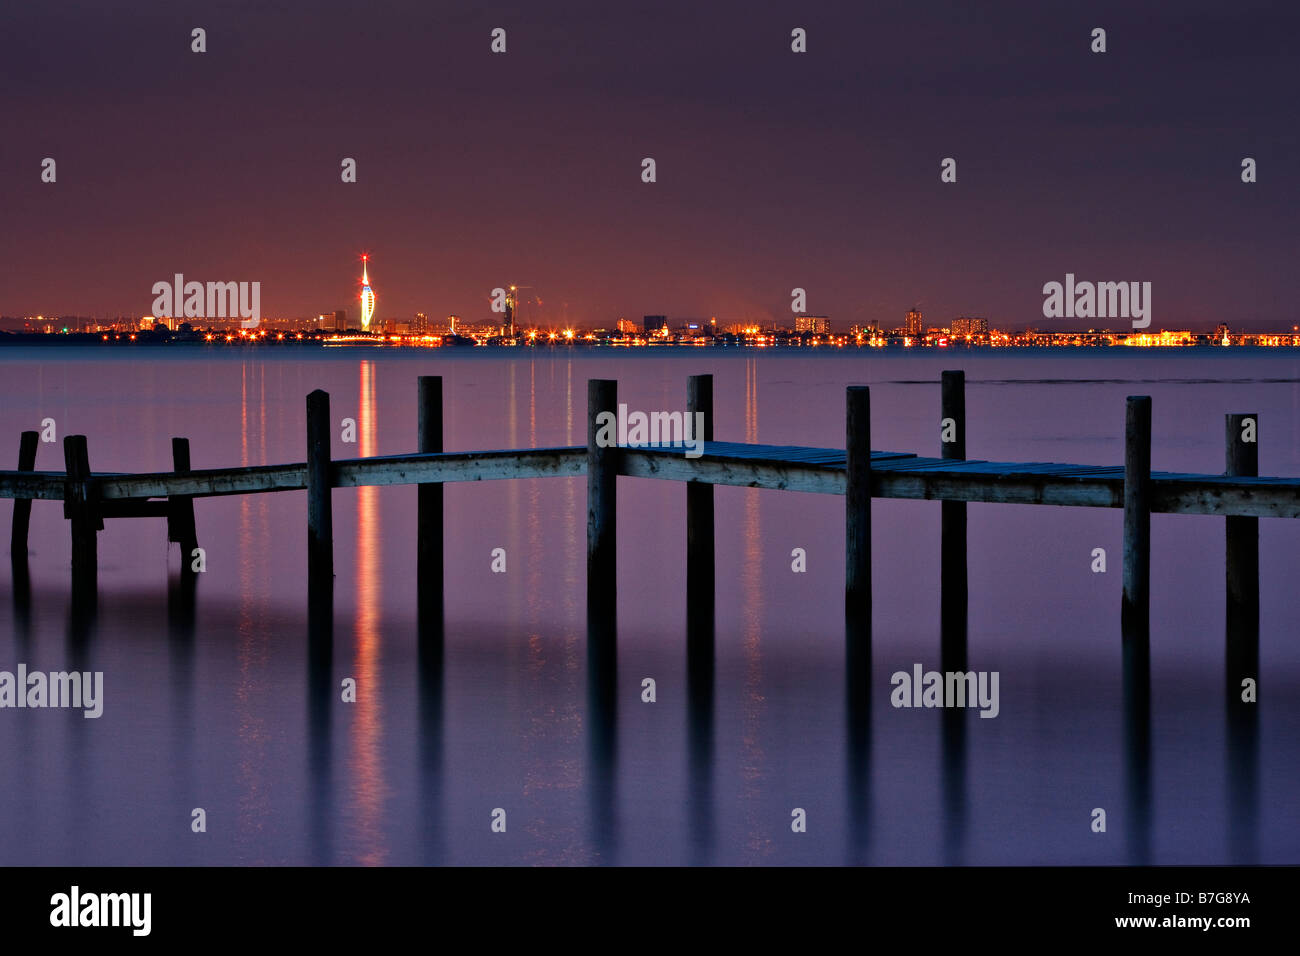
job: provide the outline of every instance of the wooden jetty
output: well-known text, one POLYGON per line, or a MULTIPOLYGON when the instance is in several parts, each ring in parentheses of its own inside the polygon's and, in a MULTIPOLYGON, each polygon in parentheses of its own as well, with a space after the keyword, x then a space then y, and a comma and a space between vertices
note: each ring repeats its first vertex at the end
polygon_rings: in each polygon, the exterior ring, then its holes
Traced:
POLYGON ((94 587, 97 534, 106 518, 166 517, 170 540, 182 543, 182 573, 187 573, 190 549, 197 546, 193 502, 205 497, 307 490, 309 593, 329 596, 334 565, 330 500, 332 488, 413 484, 419 486, 416 547, 421 615, 443 615, 443 483, 586 475, 589 615, 614 618, 617 477, 622 476, 685 482, 687 499, 688 607, 712 618, 714 567, 713 484, 840 495, 846 500, 845 606, 848 618, 869 623, 871 614, 870 502, 873 498, 941 500, 943 617, 964 620, 966 608, 966 503, 981 502, 1124 509, 1122 621, 1126 637, 1145 635, 1149 618, 1151 513, 1215 515, 1226 518, 1226 584, 1230 617, 1258 621, 1258 517, 1300 518, 1300 478, 1257 477, 1257 415, 1227 415, 1227 469, 1223 475, 1151 472, 1151 399, 1128 398, 1123 465, 1106 466, 966 459, 964 374, 946 371, 941 385, 941 444, 939 457, 871 449, 869 388, 852 385, 846 393, 846 441, 843 449, 713 441, 713 376, 692 376, 688 382, 687 411, 704 413, 703 454, 687 458, 683 446, 602 447, 597 441, 597 415, 618 409, 616 381, 589 380, 587 446, 454 452, 443 450, 441 378, 420 377, 417 451, 413 454, 331 460, 329 396, 319 389, 307 397, 306 462, 192 470, 187 440, 174 439, 172 472, 137 474, 91 472, 85 435, 65 437, 65 472, 35 472, 36 432, 22 433, 17 471, 0 471, 0 497, 15 498, 11 548, 15 569, 25 568, 31 501, 61 500, 70 524, 74 586, 94 587))

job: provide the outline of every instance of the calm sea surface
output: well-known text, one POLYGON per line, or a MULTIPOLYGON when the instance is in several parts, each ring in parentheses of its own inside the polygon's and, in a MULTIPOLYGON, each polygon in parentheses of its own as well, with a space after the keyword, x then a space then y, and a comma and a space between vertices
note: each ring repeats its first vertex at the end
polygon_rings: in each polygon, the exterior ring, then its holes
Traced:
MULTIPOLYGON (((0 709, 0 864, 919 864, 1300 863, 1300 598, 1300 521, 1261 520, 1260 698, 1253 720, 1229 721, 1226 695, 1222 518, 1154 515, 1149 703, 1138 716, 1126 694, 1120 630, 1121 512, 982 504, 969 506, 969 669, 1000 673, 999 716, 890 706, 892 672, 939 669, 939 504, 877 500, 873 507, 875 617, 870 672, 851 686, 843 618, 844 504, 839 496, 718 488, 716 662, 712 691, 687 693, 684 487, 677 483, 619 478, 618 654, 612 699, 596 705, 588 674, 585 605, 585 479, 558 478, 446 486, 447 627, 440 669, 418 656, 413 487, 335 490, 334 656, 313 673, 307 655, 305 492, 198 500, 197 530, 208 559, 191 608, 177 586, 180 556, 161 519, 110 520, 100 536, 99 604, 93 617, 69 603, 69 531, 58 502, 34 503, 27 602, 0 564, 0 669, 103 671, 104 716, 89 721, 78 711, 0 709), (806 549, 807 573, 791 572, 792 549, 806 549), (1094 548, 1107 550, 1107 573, 1091 572, 1094 548), (343 679, 356 679, 356 703, 340 700, 343 679), (193 809, 205 809, 207 832, 191 832, 193 809), (1106 809, 1107 832, 1092 832, 1093 809, 1106 809), (793 809, 806 811, 807 832, 791 832, 793 809), (506 549, 506 573, 490 570, 495 548, 506 549), (656 681, 656 702, 641 701, 645 677, 656 681), (505 810, 506 833, 492 832, 495 809, 505 810)), ((170 470, 170 438, 188 436, 195 468, 302 461, 306 393, 327 389, 335 421, 356 420, 357 444, 333 443, 336 458, 414 451, 417 375, 443 375, 447 450, 584 444, 587 378, 615 378, 630 409, 684 409, 687 375, 714 373, 718 439, 842 448, 845 385, 871 384, 874 448, 937 454, 940 370, 965 368, 971 458, 1120 464, 1126 395, 1153 395, 1155 469, 1222 472, 1225 412, 1259 413, 1261 474, 1300 475, 1300 359, 1290 354, 1119 352, 1076 353, 782 354, 709 350, 582 353, 23 348, 0 350, 0 461, 13 468, 20 431, 54 418, 61 443, 40 445, 37 469, 62 470, 62 436, 85 433, 94 471, 170 470)), ((0 530, 7 540, 12 506, 2 503, 0 530)))

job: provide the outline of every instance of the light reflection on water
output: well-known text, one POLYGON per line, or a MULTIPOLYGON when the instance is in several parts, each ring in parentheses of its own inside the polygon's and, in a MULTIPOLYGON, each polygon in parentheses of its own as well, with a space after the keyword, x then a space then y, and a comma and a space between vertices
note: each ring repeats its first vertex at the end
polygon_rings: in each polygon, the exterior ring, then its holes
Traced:
MULTIPOLYGON (((105 670, 106 716, 0 710, 0 758, 11 772, 0 794, 0 863, 1196 863, 1300 861, 1300 840, 1287 812, 1296 791, 1300 725, 1294 633, 1300 618, 1288 581, 1300 547, 1291 522, 1262 522, 1261 705, 1252 711, 1225 702, 1221 520, 1156 516, 1150 664, 1125 661, 1118 632, 1118 572, 1093 576, 1079 557, 1101 543, 1118 565, 1118 514, 1075 509, 970 507, 970 667, 1002 672, 1002 714, 997 721, 889 707, 889 673, 938 661, 938 507, 925 501, 875 503, 876 616, 867 686, 856 684, 841 616, 843 501, 794 493, 718 488, 717 674, 688 675, 682 608, 683 487, 667 483, 621 480, 618 666, 607 682, 590 682, 584 594, 585 489, 581 478, 447 486, 447 617, 444 641, 421 649, 415 618, 413 488, 335 490, 335 638, 324 676, 307 666, 302 493, 199 500, 195 509, 209 567, 187 591, 159 520, 112 521, 102 534, 99 602, 68 602, 66 528, 57 504, 35 503, 28 603, 19 579, 0 575, 0 665, 105 670), (1108 808, 1109 835, 1090 833, 1089 812, 1108 808), (808 549, 808 575, 790 573, 791 547, 808 549), (191 808, 207 808, 208 834, 190 833, 191 808), (790 810, 809 810, 808 833, 790 833, 790 810), (656 677, 658 702, 641 703, 640 680, 656 677), (489 831, 493 808, 508 810, 507 834, 489 831), (342 678, 357 679, 357 703, 340 701, 342 678), (507 549, 507 573, 491 572, 494 547, 507 549)), ((444 375, 448 449, 569 445, 584 432, 586 378, 618 377, 622 401, 683 401, 687 374, 715 372, 719 438, 838 446, 846 382, 938 381, 938 361, 736 356, 440 358, 376 355, 298 361, 235 358, 160 360, 138 376, 115 360, 66 359, 62 349, 7 366, 0 438, 32 426, 73 380, 106 386, 73 415, 97 470, 166 469, 171 435, 190 436, 196 467, 302 460, 303 396, 317 386, 332 392, 335 418, 356 417, 357 445, 335 442, 334 456, 394 454, 413 447, 415 376, 444 375)), ((1045 442, 1083 461, 1118 460, 1126 366, 1111 364, 1096 383, 1005 384, 1017 378, 1078 378, 1077 359, 969 359, 972 455, 1039 459, 1045 442)), ((1259 411, 1262 471, 1299 474, 1294 363, 1242 358, 1235 367, 1179 357, 1156 378, 1272 377, 1289 382, 1154 382, 1157 468, 1219 470, 1223 412, 1259 411)), ((938 385, 874 384, 874 428, 880 447, 924 451, 932 447, 938 385)), ((37 468, 61 468, 57 449, 41 448, 37 468)))

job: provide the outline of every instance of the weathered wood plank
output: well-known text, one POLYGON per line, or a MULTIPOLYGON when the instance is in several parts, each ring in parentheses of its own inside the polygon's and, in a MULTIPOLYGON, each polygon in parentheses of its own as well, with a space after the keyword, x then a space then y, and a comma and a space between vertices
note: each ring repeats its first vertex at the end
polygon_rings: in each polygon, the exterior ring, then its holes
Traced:
POLYGON ((398 456, 335 461, 335 487, 403 484, 435 481, 447 483, 452 482, 586 475, 586 449, 582 447, 565 448, 531 449, 398 456))
MULTIPOLYGON (((1054 472, 1026 471, 1027 464, 917 458, 910 454, 872 452, 873 497, 1110 508, 1122 507, 1123 468, 1114 466, 1052 465, 1054 472)), ((574 447, 385 456, 332 462, 332 483, 335 487, 585 476, 586 448, 574 447)), ((704 457, 686 460, 683 449, 625 448, 620 475, 827 494, 845 494, 844 451, 823 462, 793 462, 774 457, 735 454, 736 443, 706 443, 704 457)), ((1152 513, 1300 518, 1300 478, 1228 476, 1154 472, 1151 490, 1152 513)), ((133 475, 96 472, 102 500, 166 497, 179 494, 203 497, 305 489, 305 463, 197 470, 183 475, 167 472, 133 475)), ((41 500, 63 500, 65 473, 4 471, 0 473, 0 497, 26 497, 41 500)))
POLYGON ((0 471, 0 498, 32 499, 41 500, 62 500, 66 476, 64 472, 0 471))

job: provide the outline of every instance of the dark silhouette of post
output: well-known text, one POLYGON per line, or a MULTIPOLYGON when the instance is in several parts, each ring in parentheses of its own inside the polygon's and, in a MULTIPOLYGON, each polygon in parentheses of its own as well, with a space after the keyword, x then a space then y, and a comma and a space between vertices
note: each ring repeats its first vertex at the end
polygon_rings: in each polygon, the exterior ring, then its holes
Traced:
POLYGON ((94 595, 97 577, 97 531, 103 530, 103 520, 98 508, 98 493, 90 472, 86 435, 70 435, 64 439, 65 466, 67 475, 64 501, 65 517, 70 518, 72 545, 71 560, 74 601, 94 595))
POLYGON ((617 381, 592 379, 588 383, 587 485, 588 497, 587 534, 587 590, 589 619, 606 623, 614 621, 616 614, 616 483, 619 460, 616 444, 617 381), (609 443, 602 445, 598 440, 600 413, 607 413, 611 416, 606 434, 609 443))
MULTIPOLYGON (((28 552, 28 536, 32 501, 28 498, 15 498, 11 531, 11 561, 26 563, 28 552)), ((17 470, 29 472, 34 471, 39 435, 37 431, 25 431, 21 433, 17 470)))
POLYGON ((320 610, 332 605, 332 537, 330 417, 329 395, 318 388, 308 395, 306 401, 307 427, 307 448, 306 477, 308 504, 308 575, 309 607, 313 610, 320 610))
MULTIPOLYGON (((441 636, 445 600, 444 563, 444 492, 442 482, 428 482, 417 485, 417 596, 419 629, 422 640, 441 636)), ((441 376, 421 376, 418 380, 418 453, 443 453, 442 382, 441 376)))
MULTIPOLYGON (((1226 769, 1229 821, 1228 840, 1234 864, 1258 863, 1259 765, 1259 544, 1258 517, 1229 516, 1225 517, 1226 621, 1225 633, 1226 769)), ((1227 414, 1225 423, 1226 475, 1252 477, 1258 476, 1258 415, 1252 414, 1227 414)))
POLYGON ((1123 697, 1123 745, 1125 760, 1126 821, 1125 830, 1130 864, 1137 865, 1150 865, 1153 778, 1152 769, 1152 736, 1149 640, 1143 639, 1123 640, 1121 649, 1123 697))
MULTIPOLYGON (((168 500, 168 540, 179 543, 181 555, 181 575, 186 576, 192 574, 193 550, 198 547, 193 500, 192 496, 171 496, 168 500)), ((191 464, 189 443, 187 438, 173 437, 172 448, 174 472, 179 475, 191 472, 191 464)))
MULTIPOLYGON (((710 861, 714 842, 712 777, 715 761, 715 520, 713 484, 700 482, 686 482, 687 553, 687 703, 690 805, 690 830, 696 863, 705 864, 710 861)), ((687 414, 693 429, 697 412, 703 414, 703 430, 691 437, 708 442, 713 441, 713 375, 698 375, 688 377, 687 414)))
POLYGON ((1132 637, 1145 640, 1149 634, 1150 571, 1150 495, 1152 402, 1149 396, 1127 398, 1126 414, 1124 494, 1123 589, 1121 622, 1124 639, 1132 637))
POLYGON ((865 386, 849 386, 846 393, 846 616, 855 626, 851 632, 861 634, 864 627, 869 636, 872 610, 871 551, 871 471, 869 388, 865 386))
MULTIPOLYGON (((945 501, 941 503, 941 625, 942 659, 946 671, 965 671, 968 598, 967 538, 967 506, 965 502, 945 501)), ((966 420, 963 370, 942 371, 941 386, 941 441, 940 458, 948 460, 966 459, 966 420)))
MULTIPOLYGON (((686 580, 688 616, 697 622, 706 616, 713 617, 715 607, 715 537, 714 492, 712 484, 700 482, 686 482, 687 551, 686 580)), ((703 431, 693 438, 708 442, 713 441, 713 375, 696 375, 688 378, 687 414, 690 424, 685 426, 694 430, 697 413, 703 415, 703 431)))
MULTIPOLYGON (((1227 516, 1225 520, 1226 554, 1226 606, 1229 630, 1241 633, 1257 632, 1259 616, 1259 525, 1257 517, 1227 516)), ((1258 476, 1258 416, 1253 414, 1230 414, 1226 416, 1226 474, 1230 476, 1258 476)))

